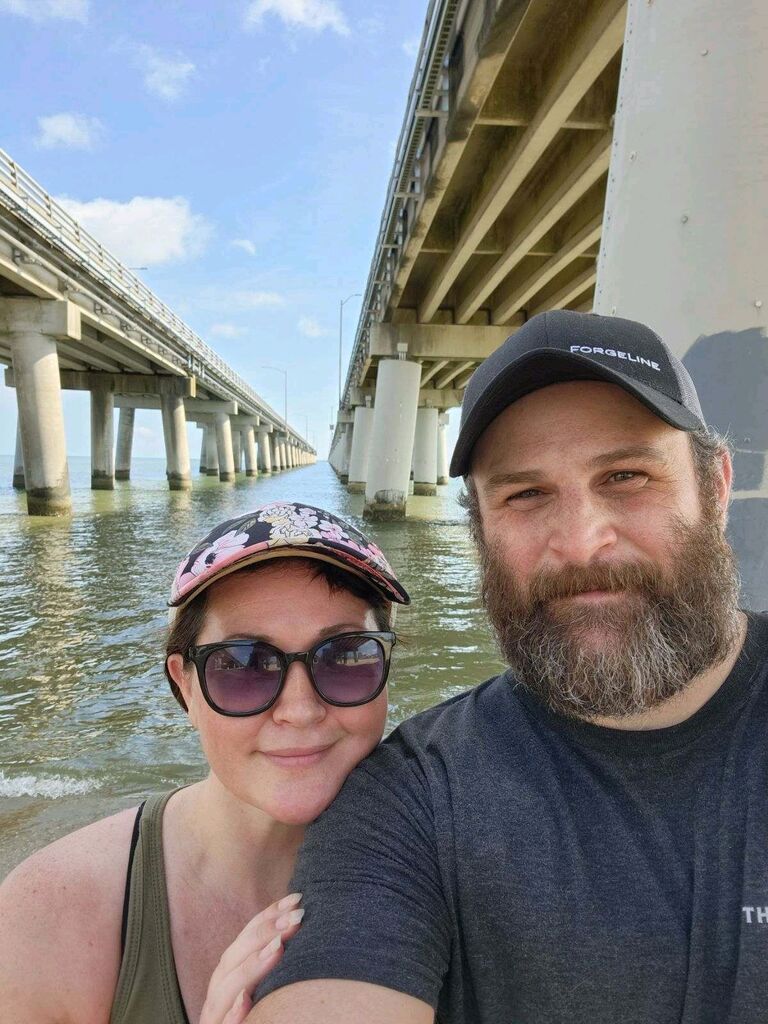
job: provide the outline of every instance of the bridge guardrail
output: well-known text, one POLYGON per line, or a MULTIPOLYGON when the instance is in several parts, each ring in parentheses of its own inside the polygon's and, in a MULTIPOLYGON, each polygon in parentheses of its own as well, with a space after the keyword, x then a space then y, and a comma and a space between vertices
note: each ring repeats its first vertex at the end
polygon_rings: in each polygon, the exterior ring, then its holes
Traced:
POLYGON ((0 202, 10 200, 14 210, 51 241, 56 243, 94 276, 101 279, 120 296, 140 312, 153 318, 175 341, 179 342, 197 357, 197 368, 201 365, 214 379, 218 378, 231 392, 233 398, 241 400, 269 418, 295 436, 300 437, 238 374, 135 275, 95 239, 22 168, 4 150, 0 149, 0 202))

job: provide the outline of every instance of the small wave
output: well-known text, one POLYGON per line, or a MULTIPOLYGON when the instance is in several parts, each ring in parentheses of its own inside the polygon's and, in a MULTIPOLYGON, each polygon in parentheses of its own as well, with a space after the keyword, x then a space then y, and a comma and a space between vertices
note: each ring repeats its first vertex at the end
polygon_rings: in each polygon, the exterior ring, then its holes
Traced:
POLYGON ((59 776, 39 777, 28 775, 13 777, 7 777, 4 772, 0 771, 0 797, 10 798, 28 796, 55 799, 66 796, 82 794, 91 791, 97 787, 97 781, 93 779, 72 779, 59 776))

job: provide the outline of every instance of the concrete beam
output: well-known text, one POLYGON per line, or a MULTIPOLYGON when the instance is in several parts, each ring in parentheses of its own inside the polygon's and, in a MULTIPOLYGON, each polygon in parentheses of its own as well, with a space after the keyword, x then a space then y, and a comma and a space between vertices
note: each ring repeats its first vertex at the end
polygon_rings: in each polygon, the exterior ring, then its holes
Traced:
POLYGON ((588 190, 608 172, 612 139, 611 133, 605 133, 583 152, 580 146, 575 147, 576 156, 559 169, 558 175, 549 179, 535 206, 527 204, 523 211, 520 224, 505 252, 490 268, 482 271, 457 301, 455 315, 456 321, 463 323, 471 317, 485 299, 523 259, 543 236, 584 197, 588 190))
POLYGON ((243 414, 232 415, 232 425, 233 429, 244 429, 248 427, 259 427, 261 421, 259 416, 243 414))
POLYGON ((592 263, 588 268, 574 278, 568 281, 553 294, 545 298, 539 306, 533 308, 530 312, 530 317, 549 309, 562 309, 581 296, 584 292, 595 284, 597 277, 596 263, 592 263))
POLYGON ((433 317, 472 254, 563 127, 569 115, 623 45, 626 16, 626 0, 611 0, 595 8, 583 22, 577 34, 572 36, 552 72, 549 86, 529 125, 486 189, 480 190, 463 221, 457 247, 437 272, 419 307, 419 321, 427 324, 433 317))
MULTIPOLYGON (((60 375, 60 387, 64 390, 92 390, 97 387, 105 389, 116 395, 154 396, 171 395, 187 398, 194 398, 196 391, 196 377, 179 377, 167 375, 126 374, 89 371, 61 370, 60 375)), ((15 379, 13 368, 5 370, 5 384, 9 387, 15 387, 15 379)))
POLYGON ((412 360, 424 359, 437 360, 443 359, 456 360, 472 358, 478 361, 487 357, 512 333, 506 326, 444 325, 372 323, 370 335, 370 356, 384 358, 398 358, 398 345, 407 345, 407 359, 412 360))
MULTIPOLYGON (((233 416, 238 414, 238 403, 221 400, 206 400, 194 398, 185 398, 185 408, 188 418, 197 421, 199 426, 213 422, 212 417, 215 413, 223 412, 233 416)), ((161 407, 161 397, 152 395, 138 396, 115 394, 115 408, 154 409, 158 411, 161 407)))
POLYGON ((520 284, 516 284, 498 299, 492 314, 494 322, 501 323, 513 314, 524 308, 531 299, 563 270, 600 239, 602 231, 603 212, 596 216, 583 228, 567 240, 553 257, 539 267, 520 284))
POLYGON ((31 298, 8 297, 0 299, 0 333, 7 334, 23 329, 31 330, 51 338, 81 340, 81 323, 79 309, 73 304, 64 300, 44 300, 31 298))

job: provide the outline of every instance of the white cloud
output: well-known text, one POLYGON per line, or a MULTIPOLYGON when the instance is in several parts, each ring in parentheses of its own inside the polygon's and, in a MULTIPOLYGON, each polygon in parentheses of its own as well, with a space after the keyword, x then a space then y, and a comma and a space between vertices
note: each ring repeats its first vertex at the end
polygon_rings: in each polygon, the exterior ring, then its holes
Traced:
POLYGON ((235 239, 231 241, 232 246, 240 248, 251 255, 256 255, 256 246, 250 239, 235 239))
POLYGON ((240 336, 245 333, 245 329, 230 323, 216 323, 211 325, 210 332, 213 335, 226 338, 234 338, 240 336))
POLYGON ((38 22, 49 20, 71 20, 85 22, 88 14, 89 0, 0 0, 0 13, 8 13, 26 17, 38 22))
POLYGON ((285 299, 281 294, 269 291, 249 290, 240 290, 231 293, 227 300, 237 308, 242 309, 250 309, 281 306, 285 304, 285 299))
POLYGON ((138 51, 139 62, 143 72, 145 87, 152 93, 169 102, 179 98, 187 86, 190 78, 195 70, 195 64, 182 58, 166 56, 149 46, 141 46, 138 51))
POLYGON ((163 264, 199 255, 204 249, 210 234, 210 228, 205 219, 192 213, 187 200, 181 197, 168 198, 136 196, 124 203, 100 198, 85 202, 63 197, 58 200, 83 227, 108 249, 129 266, 163 264))
POLYGON ((404 54, 411 59, 415 59, 418 54, 420 46, 420 37, 412 37, 402 42, 401 47, 404 54))
POLYGON ((341 35, 349 35, 350 29, 345 17, 336 0, 253 0, 248 5, 245 16, 245 27, 259 27, 267 15, 276 15, 288 28, 303 28, 315 31, 329 29, 341 35))
POLYGON ((302 316, 298 322, 298 330, 305 336, 311 338, 318 338, 326 335, 330 332, 321 326, 317 321, 310 317, 302 316))
POLYGON ((39 133, 34 142, 39 148, 62 148, 91 150, 103 134, 103 126, 97 118, 70 112, 64 112, 37 118, 39 133))

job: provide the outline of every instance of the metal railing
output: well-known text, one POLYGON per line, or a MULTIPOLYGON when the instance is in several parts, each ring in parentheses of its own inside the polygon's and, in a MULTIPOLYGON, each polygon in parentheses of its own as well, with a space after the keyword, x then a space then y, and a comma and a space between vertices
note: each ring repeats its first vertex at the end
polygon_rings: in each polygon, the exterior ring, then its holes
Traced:
POLYGON ((219 381, 231 398, 242 402, 257 414, 263 414, 309 447, 308 442, 284 422, 283 418, 264 401, 243 378, 239 375, 135 275, 95 239, 21 167, 4 150, 0 149, 0 202, 25 221, 50 244, 56 245, 64 255, 105 285, 141 314, 159 325, 170 338, 195 357, 186 362, 204 380, 219 381))

